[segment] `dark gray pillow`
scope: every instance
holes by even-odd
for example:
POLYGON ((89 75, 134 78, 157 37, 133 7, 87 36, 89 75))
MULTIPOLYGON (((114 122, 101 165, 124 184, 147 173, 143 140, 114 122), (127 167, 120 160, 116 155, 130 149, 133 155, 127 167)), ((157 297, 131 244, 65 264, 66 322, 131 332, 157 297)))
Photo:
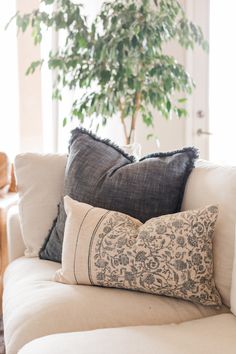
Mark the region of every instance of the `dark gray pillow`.
MULTIPOLYGON (((64 195, 69 195, 72 199, 95 206, 127 214, 144 222, 150 219, 161 215, 175 213, 180 211, 186 181, 194 165, 194 161, 198 156, 197 150, 191 147, 168 153, 157 153, 147 156, 136 162, 134 157, 128 155, 122 150, 107 140, 103 140, 81 128, 77 128, 72 133, 69 149, 69 154, 65 176, 64 195)), ((61 262, 62 245, 66 216, 63 205, 61 200, 57 217, 39 254, 40 258, 54 261, 61 262)))

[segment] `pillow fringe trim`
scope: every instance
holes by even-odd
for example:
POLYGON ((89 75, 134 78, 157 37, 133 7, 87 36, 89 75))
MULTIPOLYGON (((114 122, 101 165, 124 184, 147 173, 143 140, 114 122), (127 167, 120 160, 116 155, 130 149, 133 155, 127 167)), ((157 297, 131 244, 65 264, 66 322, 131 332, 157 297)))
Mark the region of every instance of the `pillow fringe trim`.
MULTIPOLYGON (((122 154, 125 158, 129 159, 132 162, 137 162, 137 159, 133 156, 128 154, 119 146, 113 142, 109 139, 102 138, 97 135, 91 131, 83 127, 78 127, 71 131, 71 137, 69 143, 69 150, 70 152, 70 147, 76 139, 80 133, 85 134, 91 137, 95 140, 103 143, 113 148, 118 152, 122 154)), ((199 150, 195 147, 191 146, 193 147, 186 147, 169 152, 159 152, 146 155, 139 160, 140 162, 146 159, 150 158, 161 157, 165 157, 172 156, 178 153, 190 153, 191 157, 196 159, 199 158, 199 150)), ((194 168, 194 164, 195 163, 191 164, 190 168, 194 168)))
POLYGON ((88 135, 97 141, 105 144, 110 147, 111 147, 121 154, 130 161, 132 162, 136 162, 138 160, 133 156, 128 154, 120 147, 109 139, 106 139, 99 137, 91 131, 86 129, 87 128, 79 127, 71 131, 71 137, 69 143, 69 150, 70 152, 70 147, 73 143, 76 138, 77 138, 79 134, 84 134, 88 135))
MULTIPOLYGON (((170 152, 160 152, 149 154, 141 158, 139 161, 142 161, 149 158, 163 157, 167 157, 172 156, 179 153, 186 153, 184 152, 190 153, 191 157, 195 158, 195 159, 199 158, 199 151, 196 147, 192 146, 193 147, 183 147, 182 149, 178 149, 170 152)), ((193 166, 191 167, 194 167, 194 163, 193 166)))

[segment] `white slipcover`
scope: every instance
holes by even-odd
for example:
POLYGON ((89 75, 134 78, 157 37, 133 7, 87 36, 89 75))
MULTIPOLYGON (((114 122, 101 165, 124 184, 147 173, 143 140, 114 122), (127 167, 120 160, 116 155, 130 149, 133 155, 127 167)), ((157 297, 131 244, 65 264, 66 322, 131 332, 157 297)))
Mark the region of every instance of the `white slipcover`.
MULTIPOLYGON (((215 275, 216 285, 226 305, 230 306, 230 297, 232 270, 233 264, 234 231, 236 219, 236 167, 228 166, 221 166, 205 161, 198 161, 197 166, 189 176, 185 190, 182 210, 196 209, 208 205, 218 203, 220 208, 220 211, 214 238, 214 249, 215 275)), ((26 247, 26 256, 32 257, 37 256, 40 249, 57 214, 57 205, 61 198, 63 191, 66 156, 54 154, 42 155, 30 153, 26 153, 16 157, 15 167, 20 196, 19 203, 20 218, 23 233, 23 237, 26 247)))
POLYGON ((33 341, 20 350, 19 354, 103 354, 202 354, 236 354, 236 318, 230 314, 226 314, 175 325, 130 327, 113 329, 105 329, 86 332, 61 334, 53 335, 41 338, 33 341))
MULTIPOLYGON (((5 274, 3 308, 5 338, 7 354, 16 354, 23 345, 36 338, 56 333, 94 330, 92 329, 131 326, 160 325, 188 321, 230 311, 225 306, 220 310, 205 307, 180 300, 123 290, 98 288, 89 286, 73 286, 56 283, 51 280, 60 265, 49 261, 41 261, 36 257, 57 212, 57 204, 60 200, 63 189, 66 156, 54 155, 22 154, 16 160, 16 172, 20 195, 19 207, 24 241, 27 249, 26 254, 29 258, 22 257, 10 264, 5 274)), ((231 280, 234 254, 234 231, 236 219, 236 167, 227 167, 214 165, 208 162, 198 162, 197 168, 192 171, 187 183, 182 206, 182 210, 194 209, 210 204, 219 203, 220 211, 214 238, 214 255, 216 284, 225 304, 230 305, 231 280)), ((174 353, 189 354, 209 353, 236 353, 236 348, 232 334, 235 330, 233 316, 219 317, 219 321, 212 322, 216 317, 205 319, 205 326, 199 328, 199 336, 192 338, 190 334, 198 331, 198 327, 191 326, 186 328, 184 324, 175 328, 183 328, 182 337, 190 348, 188 352, 177 351, 179 343, 176 338, 174 353), (223 341, 216 343, 214 350, 209 346, 212 342, 211 338, 219 339, 220 336, 223 341)), ((169 331, 172 327, 168 326, 165 334, 151 333, 152 327, 147 329, 147 338, 153 343, 156 336, 164 336, 164 342, 170 345, 170 350, 165 344, 162 351, 150 351, 158 349, 152 345, 144 354, 165 354, 173 353, 172 338, 169 331)), ((14 258, 22 253, 23 246, 18 236, 17 242, 9 242, 10 254, 14 258), (15 251, 10 253, 13 246, 15 251)), ((104 336, 111 333, 111 346, 107 348, 115 354, 115 350, 121 337, 108 329, 104 336)), ((106 348, 98 352, 98 348, 103 341, 95 336, 90 348, 93 352, 106 354, 106 348)), ((123 342, 128 341, 130 333, 121 328, 123 342)), ((16 224, 12 228, 9 226, 10 231, 20 233, 15 219, 16 224)), ((133 342, 139 343, 137 333, 135 328, 133 342)), ((143 354, 136 345, 135 354, 143 354)), ((133 347, 128 346, 129 354, 132 354, 133 347)), ((231 296, 231 307, 235 310, 231 296)), ((85 337, 86 344, 89 338, 85 337)), ((236 292, 232 290, 233 297, 236 292)))
POLYGON ((196 209, 211 204, 219 204, 219 214, 214 234, 213 244, 214 260, 215 282, 224 303, 228 306, 230 306, 230 297, 232 273, 234 256, 234 240, 235 234, 236 212, 236 166, 221 166, 205 161, 198 161, 196 168, 192 172, 189 177, 186 186, 182 206, 182 210, 196 209))
POLYGON ((236 316, 236 227, 235 230, 235 237, 234 254, 234 261, 233 265, 232 280, 231 293, 230 304, 232 313, 236 316))
POLYGON ((24 255, 25 247, 25 245, 22 238, 22 234, 20 226, 19 214, 19 210, 17 205, 10 208, 7 214, 7 240, 8 258, 9 262, 10 262, 24 255))
POLYGON ((229 311, 224 307, 219 310, 175 299, 130 291, 89 286, 67 285, 51 281, 60 264, 35 258, 22 257, 12 262, 7 268, 4 279, 4 292, 3 305, 5 340, 7 354, 16 354, 21 347, 32 340, 47 335, 64 332, 85 331, 101 328, 106 328, 141 325, 155 325, 181 322, 213 315, 229 311))

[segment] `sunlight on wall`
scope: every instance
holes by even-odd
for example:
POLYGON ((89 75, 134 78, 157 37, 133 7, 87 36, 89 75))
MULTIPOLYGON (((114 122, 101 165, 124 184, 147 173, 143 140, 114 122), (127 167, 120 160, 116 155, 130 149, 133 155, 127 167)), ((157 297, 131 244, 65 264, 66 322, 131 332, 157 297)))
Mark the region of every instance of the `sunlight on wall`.
POLYGON ((216 161, 223 163, 236 164, 236 110, 235 106, 236 98, 236 91, 235 87, 236 79, 236 45, 235 38, 236 34, 235 25, 236 1, 232 0, 223 1, 221 0, 215 0, 211 2, 210 29, 210 106, 210 130, 213 134, 210 138, 210 159, 216 161))
POLYGON ((1 47, 0 64, 0 95, 1 99, 0 114, 0 151, 5 151, 12 160, 19 149, 18 128, 18 111, 19 107, 18 100, 18 85, 17 62, 17 45, 16 30, 13 22, 6 32, 4 29, 9 20, 14 14, 16 10, 15 0, 9 0, 7 3, 3 1, 0 2, 0 43, 1 47))

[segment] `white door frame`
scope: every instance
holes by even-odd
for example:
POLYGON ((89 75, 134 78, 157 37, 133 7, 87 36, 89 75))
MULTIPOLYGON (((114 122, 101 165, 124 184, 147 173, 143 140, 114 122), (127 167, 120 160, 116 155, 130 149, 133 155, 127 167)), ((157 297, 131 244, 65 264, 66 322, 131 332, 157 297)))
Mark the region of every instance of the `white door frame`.
MULTIPOLYGON (((196 84, 196 87, 192 95, 188 101, 187 108, 189 115, 186 121, 186 130, 185 137, 186 145, 194 145, 200 149, 200 158, 209 159, 209 79, 209 56, 200 48, 195 47, 194 51, 188 50, 186 56, 186 69, 193 78, 196 84)), ((187 17, 197 24, 201 26, 206 39, 209 40, 209 29, 210 7, 210 0, 194 0, 190 1, 186 0, 186 9, 187 17)))

